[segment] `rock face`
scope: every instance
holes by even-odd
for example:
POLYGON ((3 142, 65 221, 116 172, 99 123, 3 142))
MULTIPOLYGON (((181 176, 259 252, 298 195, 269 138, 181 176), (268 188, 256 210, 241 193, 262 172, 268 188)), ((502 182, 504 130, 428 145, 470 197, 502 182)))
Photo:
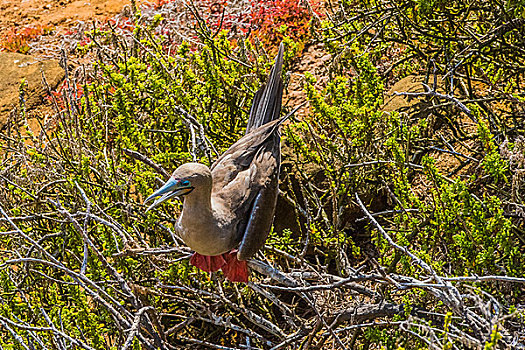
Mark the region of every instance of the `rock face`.
POLYGON ((16 53, 6 52, 0 52, 0 130, 4 127, 10 112, 14 108, 19 105, 19 89, 22 79, 26 79, 27 83, 26 92, 26 109, 31 109, 38 105, 42 100, 46 93, 46 89, 42 82, 42 73, 43 71, 49 86, 53 89, 64 79, 64 71, 56 60, 40 61, 31 56, 16 53))
POLYGON ((389 92, 385 97, 385 102, 382 109, 387 112, 398 111, 398 112, 405 111, 409 108, 419 103, 419 98, 395 95, 394 92, 401 92, 420 93, 425 91, 421 83, 424 81, 424 76, 418 76, 412 75, 404 78, 400 80, 391 88, 389 92))
MULTIPOLYGON (((394 111, 401 112, 406 112, 412 115, 419 113, 426 115, 431 112, 425 109, 431 105, 425 96, 418 97, 397 95, 394 93, 396 92, 423 93, 425 90, 422 84, 425 80, 425 76, 419 75, 411 75, 401 79, 395 83, 385 97, 385 101, 382 110, 386 112, 390 112, 394 111)), ((450 93, 442 88, 447 85, 446 84, 441 75, 437 75, 437 92, 444 94, 450 93)), ((457 83, 454 92, 454 96, 463 96, 462 90, 458 88, 458 84, 457 83)), ((433 77, 431 77, 427 83, 433 89, 433 77)))

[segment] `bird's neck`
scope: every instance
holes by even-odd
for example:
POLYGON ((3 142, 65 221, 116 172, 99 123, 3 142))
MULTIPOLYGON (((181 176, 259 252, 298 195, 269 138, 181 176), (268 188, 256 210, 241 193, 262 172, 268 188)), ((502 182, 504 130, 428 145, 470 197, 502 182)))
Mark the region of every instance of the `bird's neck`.
POLYGON ((186 196, 185 195, 183 206, 183 211, 182 213, 183 219, 192 219, 192 221, 200 221, 203 219, 211 219, 213 216, 213 211, 211 197, 211 191, 207 191, 202 189, 195 189, 195 190, 186 196))

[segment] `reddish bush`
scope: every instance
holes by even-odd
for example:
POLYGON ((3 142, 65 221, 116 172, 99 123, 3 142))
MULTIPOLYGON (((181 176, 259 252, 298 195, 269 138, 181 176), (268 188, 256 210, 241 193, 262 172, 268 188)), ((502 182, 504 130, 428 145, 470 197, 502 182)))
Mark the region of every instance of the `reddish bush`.
MULTIPOLYGON (((290 37, 297 42, 304 42, 307 38, 309 34, 310 23, 312 18, 312 14, 307 7, 301 5, 299 0, 272 0, 268 1, 260 0, 252 0, 252 5, 251 24, 254 29, 254 34, 267 45, 274 45, 279 43, 285 35, 290 37)), ((319 6, 317 2, 312 10, 318 15, 317 10, 319 6)))
POLYGON ((308 39, 311 19, 314 14, 321 16, 319 11, 320 5, 320 1, 313 1, 310 9, 302 4, 302 0, 251 0, 249 6, 232 9, 228 1, 222 0, 202 0, 198 2, 200 7, 207 12, 202 16, 205 18, 209 27, 213 29, 224 29, 236 31, 244 34, 249 33, 252 38, 256 37, 260 40, 267 46, 275 46, 279 44, 284 36, 290 37, 297 42, 303 42, 308 39))
POLYGON ((50 26, 39 26, 33 27, 15 28, 10 30, 0 38, 0 51, 6 51, 23 53, 27 53, 30 48, 29 43, 36 38, 42 35, 49 34, 54 28, 50 26))
POLYGON ((45 98, 51 103, 55 103, 59 110, 62 110, 66 108, 66 97, 69 101, 69 103, 78 103, 84 94, 84 90, 82 85, 78 83, 74 83, 74 85, 70 85, 70 83, 65 79, 56 89, 51 91, 50 94, 45 98))

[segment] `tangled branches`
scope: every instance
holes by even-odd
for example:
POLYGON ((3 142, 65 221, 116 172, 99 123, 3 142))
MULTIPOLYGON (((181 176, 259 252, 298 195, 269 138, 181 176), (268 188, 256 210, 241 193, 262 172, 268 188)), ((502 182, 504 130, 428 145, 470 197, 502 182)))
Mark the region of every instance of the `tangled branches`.
MULTIPOLYGON (((67 210, 59 201, 48 200, 48 206, 55 209, 37 217, 12 217, 0 206, 1 221, 11 229, 2 233, 10 236, 16 249, 5 250, 1 271, 11 287, 3 297, 5 303, 12 304, 14 298, 22 301, 32 312, 31 317, 14 314, 0 316, 0 322, 22 348, 29 349, 32 344, 48 345, 51 338, 60 349, 72 346, 84 349, 93 349, 80 320, 63 313, 58 325, 54 315, 35 299, 32 285, 59 286, 63 293, 82 292, 97 317, 104 317, 114 336, 102 335, 105 345, 126 349, 137 342, 147 349, 174 349, 184 345, 196 344, 219 349, 243 348, 251 346, 276 349, 297 347, 300 343, 305 348, 322 348, 330 342, 341 348, 352 348, 357 334, 368 329, 391 329, 415 337, 432 349, 441 349, 451 344, 479 349, 492 341, 493 331, 500 336, 499 344, 505 348, 518 348, 524 344, 520 335, 509 330, 508 320, 514 316, 489 293, 477 294, 470 282, 493 281, 525 284, 525 279, 500 276, 479 276, 452 278, 440 276, 426 263, 405 247, 397 244, 379 224, 356 194, 355 199, 364 214, 394 249, 398 250, 420 268, 421 275, 419 279, 387 272, 375 261, 375 268, 365 272, 362 268, 352 269, 348 276, 333 275, 301 258, 288 255, 268 247, 270 252, 281 255, 292 267, 286 273, 268 263, 258 260, 250 261, 255 279, 241 291, 237 285, 227 284, 221 275, 212 275, 212 281, 200 282, 194 270, 185 279, 177 278, 167 281, 161 276, 188 257, 188 250, 173 242, 172 246, 154 248, 122 229, 118 223, 89 200, 79 184, 75 187, 84 201, 84 209, 67 210), (386 294, 401 294, 416 290, 428 292, 429 302, 441 302, 450 310, 449 314, 427 309, 424 305, 395 303, 386 299, 386 294), (33 232, 25 232, 19 226, 36 221, 60 221, 66 230, 60 234, 46 235, 38 239, 33 232), (134 280, 119 272, 116 261, 129 259, 138 260, 150 271, 148 280, 134 280), (119 252, 109 255, 101 249, 103 242, 91 227, 102 224, 119 242, 119 252), (74 254, 68 247, 64 235, 78 236, 85 247, 74 254), (212 329, 224 329, 229 336, 218 343, 212 329), (60 254, 49 242, 60 240, 66 245, 60 254), (71 256, 66 260, 59 255, 67 253, 71 256)), ((73 299, 70 308, 81 308, 81 301, 73 299)), ((50 293, 49 298, 61 298, 50 293)))

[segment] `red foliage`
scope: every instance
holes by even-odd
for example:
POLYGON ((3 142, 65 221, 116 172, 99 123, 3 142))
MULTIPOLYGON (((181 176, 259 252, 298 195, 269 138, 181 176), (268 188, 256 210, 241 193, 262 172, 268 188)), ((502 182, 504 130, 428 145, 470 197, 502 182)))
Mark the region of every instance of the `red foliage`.
POLYGON ((157 8, 161 7, 167 4, 176 1, 174 0, 156 0, 154 4, 154 7, 157 8))
MULTIPOLYGON (((51 95, 47 95, 46 99, 50 102, 56 101, 57 105, 61 110, 65 108, 66 103, 65 99, 68 94, 68 88, 72 89, 71 90, 71 95, 70 95, 72 99, 78 101, 84 94, 83 86, 77 82, 75 86, 70 86, 67 80, 64 80, 55 90, 51 91, 51 95)), ((72 102, 74 101, 69 101, 72 102)))
POLYGON ((254 29, 254 34, 262 41, 268 45, 274 46, 280 42, 284 35, 291 37, 294 41, 303 42, 309 35, 310 22, 312 15, 306 7, 300 5, 300 0, 272 0, 268 1, 258 0, 252 0, 252 5, 251 24, 254 29), (282 33, 281 26, 286 26, 286 30, 282 33))
POLYGON ((203 16, 207 21, 209 27, 216 30, 220 28, 239 32, 244 34, 249 33, 251 37, 257 36, 266 46, 274 46, 279 44, 285 35, 291 37, 294 41, 303 42, 309 37, 310 22, 314 13, 319 16, 320 1, 316 0, 312 1, 312 11, 301 4, 302 0, 251 0, 249 8, 243 12, 238 9, 235 11, 228 11, 229 2, 225 0, 199 0, 199 7, 207 10, 203 16))
POLYGON ((115 18, 109 18, 108 23, 112 26, 116 26, 116 28, 124 30, 124 31, 133 32, 133 31, 135 27, 134 21, 132 18, 124 17, 125 16, 118 18, 118 22, 115 18))
POLYGON ((31 27, 17 28, 11 29, 0 38, 0 51, 6 51, 23 53, 27 53, 30 49, 29 42, 33 40, 42 35, 46 35, 52 31, 53 27, 49 26, 43 26, 39 25, 35 27, 31 27))

